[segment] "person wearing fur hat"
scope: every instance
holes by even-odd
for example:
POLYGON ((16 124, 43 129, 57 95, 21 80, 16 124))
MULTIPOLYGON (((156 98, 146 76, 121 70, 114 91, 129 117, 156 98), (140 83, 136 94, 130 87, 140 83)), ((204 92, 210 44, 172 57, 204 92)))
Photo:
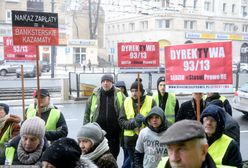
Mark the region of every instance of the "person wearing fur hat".
POLYGON ((107 137, 109 143, 110 151, 116 160, 120 150, 120 138, 122 130, 121 129, 118 123, 118 118, 120 114, 121 106, 122 108, 125 97, 121 90, 117 88, 113 85, 114 81, 114 77, 110 74, 106 74, 101 77, 101 87, 94 89, 93 93, 92 94, 87 101, 84 115, 84 119, 83 124, 85 124, 93 122, 97 122, 100 126, 102 129, 106 131, 106 139, 107 137))
MULTIPOLYGON (((63 114, 56 106, 55 107, 51 101, 50 94, 48 90, 46 89, 40 89, 40 105, 41 115, 40 117, 45 121, 46 125, 46 131, 45 135, 48 141, 53 141, 58 139, 62 137, 66 137, 68 133, 68 128, 63 114)), ((31 118, 39 115, 37 111, 38 111, 37 103, 38 101, 37 96, 38 98, 37 91, 36 89, 33 94, 34 99, 34 103, 29 105, 29 107, 25 110, 25 114, 26 118, 31 118)))
POLYGON ((21 120, 21 119, 19 116, 11 114, 9 114, 9 107, 8 105, 4 103, 0 103, 0 150, 3 150, 4 148, 5 143, 6 143, 11 139, 17 135, 18 135, 20 130, 20 126, 19 124, 21 120))
POLYGON ((34 117, 30 119, 27 119, 22 125, 20 131, 20 135, 12 139, 9 144, 6 148, 4 153, 0 156, 0 164, 3 165, 35 165, 40 164, 40 160, 43 152, 44 152, 48 145, 48 144, 45 138, 45 122, 41 119, 38 117, 34 117))
POLYGON ((236 141, 234 140, 230 137, 224 134, 225 123, 225 119, 224 115, 225 111, 217 105, 209 104, 203 111, 200 119, 203 125, 205 133, 206 133, 209 147, 208 150, 209 153, 217 165, 221 165, 234 166, 240 168, 242 168, 242 159, 240 151, 236 141))
POLYGON ((86 158, 80 158, 81 154, 81 150, 79 146, 75 140, 74 139, 68 138, 63 137, 53 142, 51 146, 49 146, 43 154, 42 157, 42 168, 97 168, 97 166, 88 159, 86 158))
POLYGON ((153 96, 153 97, 156 102, 157 106, 158 106, 163 109, 166 117, 170 125, 171 125, 176 122, 175 121, 176 116, 179 109, 179 103, 174 93, 170 93, 166 92, 165 88, 166 84, 165 82, 165 78, 166 77, 162 76, 158 78, 157 83, 157 91, 153 96))
POLYGON ((164 116, 164 112, 160 107, 154 106, 148 114, 145 119, 146 128, 142 129, 140 133, 137 141, 136 144, 134 156, 134 167, 137 168, 156 168, 162 157, 163 157, 167 156, 167 152, 165 143, 164 142, 165 138, 164 140, 165 131, 167 130, 168 126, 168 122, 165 115, 164 116))
POLYGON ((96 122, 92 122, 94 123, 89 123, 85 125, 83 125, 77 135, 77 137, 78 143, 81 149, 82 154, 81 157, 90 159, 91 160, 100 168, 118 168, 118 166, 116 160, 110 152, 109 148, 108 141, 105 137, 106 132, 103 130, 101 128, 96 122))
POLYGON ((121 111, 121 114, 119 118, 119 123, 122 129, 124 129, 124 147, 128 152, 129 157, 131 165, 131 168, 133 168, 133 160, 134 156, 135 146, 138 136, 139 130, 144 127, 144 124, 141 124, 144 122, 145 118, 150 111, 152 107, 154 107, 156 104, 152 97, 145 94, 145 91, 142 83, 137 81, 133 82, 130 89, 131 93, 131 97, 127 97, 124 102, 124 105, 121 111), (138 113, 138 88, 140 88, 140 110, 138 113), (139 82, 140 83, 140 87, 138 87, 139 82))

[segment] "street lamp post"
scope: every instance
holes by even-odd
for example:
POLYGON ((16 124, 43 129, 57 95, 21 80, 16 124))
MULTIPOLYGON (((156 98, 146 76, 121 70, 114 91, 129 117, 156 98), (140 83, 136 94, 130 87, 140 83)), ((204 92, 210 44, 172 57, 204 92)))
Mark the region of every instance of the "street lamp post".
MULTIPOLYGON (((54 78, 54 73, 55 59, 55 48, 56 50, 55 46, 51 46, 51 78, 54 78)), ((51 12, 54 13, 54 4, 55 4, 54 0, 51 0, 51 12)))

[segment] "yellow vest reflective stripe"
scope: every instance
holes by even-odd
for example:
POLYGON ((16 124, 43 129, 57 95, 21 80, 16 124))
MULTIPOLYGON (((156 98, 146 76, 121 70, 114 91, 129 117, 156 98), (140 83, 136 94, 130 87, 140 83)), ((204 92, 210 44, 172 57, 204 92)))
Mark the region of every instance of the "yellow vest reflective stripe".
MULTIPOLYGON (((128 120, 131 119, 135 117, 135 113, 133 107, 133 101, 131 97, 129 97, 125 99, 124 104, 124 105, 126 116, 128 120)), ((145 118, 147 115, 150 111, 152 106, 152 102, 153 98, 150 96, 146 96, 143 104, 141 108, 140 109, 140 114, 142 114, 145 118)), ((134 136, 136 134, 134 130, 124 130, 124 136, 134 136)))
POLYGON ((7 147, 5 150, 5 165, 12 165, 14 158, 15 148, 13 147, 7 147))
MULTIPOLYGON (((175 111, 176 101, 176 97, 174 93, 168 93, 168 97, 166 103, 166 105, 165 109, 163 109, 165 113, 165 115, 170 125, 173 125, 171 124, 175 123, 175 111)), ((158 107, 159 105, 159 101, 158 94, 155 94, 153 97, 157 105, 158 107)))
MULTIPOLYGON (((95 115, 95 113, 97 106, 97 97, 94 93, 92 96, 91 102, 90 115, 90 122, 94 121, 93 120, 93 116, 95 115)), ((119 108, 121 108, 123 103, 123 99, 122 92, 120 91, 118 92, 117 93, 117 100, 119 108)))
POLYGON ((228 147, 232 140, 233 139, 227 136, 228 135, 223 134, 220 138, 215 141, 208 149, 208 153, 210 154, 214 161, 216 165, 222 165, 222 161, 228 147))
POLYGON ((169 158, 168 156, 166 157, 162 157, 162 158, 157 167, 158 168, 165 168, 165 166, 169 158))
POLYGON ((10 124, 7 129, 5 131, 1 138, 0 143, 0 148, 3 148, 4 147, 4 143, 9 141, 12 137, 11 136, 11 130, 12 126, 10 124))
MULTIPOLYGON (((60 117, 60 111, 57 109, 54 108, 50 110, 50 113, 46 122, 46 126, 45 126, 47 131, 51 131, 56 130, 56 126, 58 121, 60 117)), ((29 105, 27 112, 27 119, 36 116, 37 111, 36 110, 34 107, 34 105, 30 104, 32 105, 29 105)))

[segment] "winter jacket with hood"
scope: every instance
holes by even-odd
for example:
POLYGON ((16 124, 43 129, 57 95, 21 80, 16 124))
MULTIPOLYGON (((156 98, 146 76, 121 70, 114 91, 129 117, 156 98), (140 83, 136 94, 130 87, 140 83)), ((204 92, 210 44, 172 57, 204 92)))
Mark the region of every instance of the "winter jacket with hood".
MULTIPOLYGON (((224 132, 225 124, 225 117, 224 115, 225 111, 221 108, 218 106, 210 104, 204 109, 201 115, 201 121, 203 124, 203 118, 209 116, 213 117, 217 122, 217 126, 214 134, 210 137, 207 136, 208 143, 209 147, 216 141, 223 136, 224 132)), ((239 168, 242 168, 242 159, 240 151, 236 141, 232 139, 227 148, 222 160, 222 165, 235 166, 239 168)), ((217 151, 219 150, 215 148, 214 150, 218 150, 217 151)))
MULTIPOLYGON (((226 112, 224 113, 225 121, 225 127, 224 134, 225 134, 234 139, 238 144, 239 147, 240 145, 240 127, 238 122, 234 119, 233 119, 231 115, 226 112)), ((223 102, 221 100, 217 99, 216 99, 212 101, 207 103, 206 106, 211 105, 209 104, 213 104, 216 105, 220 107, 224 110, 223 107, 223 102)))
POLYGON ((156 168, 162 157, 163 157, 167 156, 167 152, 165 143, 163 142, 164 138, 163 138, 167 128, 168 128, 168 122, 164 114, 164 111, 159 107, 155 106, 150 111, 145 119, 145 122, 147 126, 146 128, 142 129, 140 133, 136 144, 134 156, 134 167, 137 168, 143 168, 141 167, 148 168, 156 168), (156 115, 160 117, 162 121, 161 125, 156 129, 150 125, 149 126, 148 120, 154 115, 156 115))

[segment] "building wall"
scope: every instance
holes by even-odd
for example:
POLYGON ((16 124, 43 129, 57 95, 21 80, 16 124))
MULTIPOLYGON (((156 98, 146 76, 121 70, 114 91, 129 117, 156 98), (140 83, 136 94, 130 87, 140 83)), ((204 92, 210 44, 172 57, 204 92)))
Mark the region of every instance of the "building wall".
POLYGON ((233 59, 235 62, 240 60, 240 48, 242 44, 248 41, 248 35, 247 37, 248 30, 242 31, 244 24, 248 24, 247 22, 248 16, 241 12, 241 6, 246 6, 246 13, 247 11, 247 0, 219 0, 221 1, 207 0, 199 1, 194 9, 193 0, 186 1, 186 6, 178 5, 174 4, 182 3, 184 2, 179 0, 169 7, 161 8, 161 4, 150 1, 152 5, 160 7, 161 12, 149 13, 145 15, 139 14, 122 14, 111 17, 105 22, 105 47, 107 48, 108 54, 114 56, 114 61, 117 62, 117 43, 120 42, 149 41, 157 41, 166 40, 170 45, 183 44, 189 39, 195 43, 204 42, 233 40, 233 59), (169 28, 159 28, 157 20, 162 19, 171 20, 169 28), (193 29, 185 28, 185 21, 188 20, 195 22, 193 29), (229 37, 225 39, 212 38, 217 34, 224 34, 229 37), (141 21, 148 21, 148 28, 142 31, 141 21), (198 38, 192 38, 186 37, 186 33, 196 34, 200 34, 198 38), (206 22, 213 22, 212 29, 206 30, 206 22), (230 27, 230 31, 223 31, 226 23, 232 24, 230 27), (136 28, 130 32, 130 23, 134 23, 136 28), (125 30, 121 29, 119 30, 120 25, 125 25, 125 30), (225 2, 225 10, 222 8, 225 2), (234 11, 232 9, 233 5, 235 6, 234 11), (210 3, 208 7, 207 7, 206 3, 210 3))

